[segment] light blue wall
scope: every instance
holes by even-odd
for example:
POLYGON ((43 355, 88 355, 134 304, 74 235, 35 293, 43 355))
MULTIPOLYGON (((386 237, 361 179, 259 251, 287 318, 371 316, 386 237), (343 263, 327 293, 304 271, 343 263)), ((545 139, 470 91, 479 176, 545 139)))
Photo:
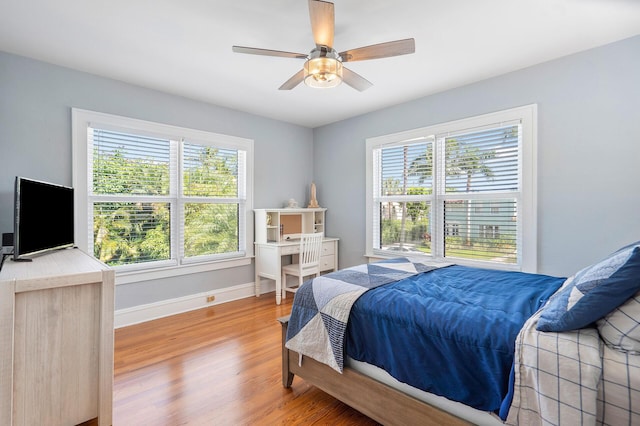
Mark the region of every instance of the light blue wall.
MULTIPOLYGON (((279 207, 291 197, 303 202, 308 199, 308 188, 313 177, 312 148, 312 130, 302 127, 183 98, 0 52, 0 232, 12 232, 14 177, 19 175, 71 186, 71 107, 74 107, 224 134, 253 139, 255 152, 254 195, 254 208, 279 207)), ((252 266, 133 284, 118 285, 116 291, 116 309, 158 301, 254 281, 252 266)))
POLYGON ((314 129, 314 147, 315 179, 321 204, 327 208, 327 226, 331 235, 340 237, 340 268, 365 262, 365 139, 533 103, 538 103, 538 272, 565 276, 601 258, 626 243, 640 240, 640 35, 632 38, 487 80, 340 122, 314 129))

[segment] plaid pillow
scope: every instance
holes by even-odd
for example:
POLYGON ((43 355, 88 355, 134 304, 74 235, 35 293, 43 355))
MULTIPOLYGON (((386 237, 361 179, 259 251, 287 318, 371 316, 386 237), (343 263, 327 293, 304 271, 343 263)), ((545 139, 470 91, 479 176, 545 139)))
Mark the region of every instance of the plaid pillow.
POLYGON ((585 327, 597 321, 623 303, 634 294, 640 290, 640 241, 620 249, 600 262, 583 269, 568 279, 560 290, 554 294, 542 311, 537 327, 538 331, 548 331, 559 332, 573 330, 585 327))
POLYGON ((601 319, 597 321, 598 329, 603 340, 612 348, 637 355, 640 354, 640 291, 626 302, 601 319))

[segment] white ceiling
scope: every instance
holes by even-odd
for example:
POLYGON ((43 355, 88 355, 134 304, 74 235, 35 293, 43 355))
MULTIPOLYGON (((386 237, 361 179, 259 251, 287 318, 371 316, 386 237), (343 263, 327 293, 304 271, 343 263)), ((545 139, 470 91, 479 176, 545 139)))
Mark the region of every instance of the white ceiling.
POLYGON ((340 51, 372 44, 413 37, 416 43, 416 54, 346 64, 350 68, 375 85, 363 93, 343 84, 334 89, 312 89, 302 84, 291 91, 279 91, 278 87, 303 66, 303 60, 232 53, 231 45, 240 45, 308 54, 313 47, 307 0, 0 0, 0 50, 218 105, 310 127, 315 127, 421 97, 640 34, 640 0, 335 0, 335 49, 340 51))

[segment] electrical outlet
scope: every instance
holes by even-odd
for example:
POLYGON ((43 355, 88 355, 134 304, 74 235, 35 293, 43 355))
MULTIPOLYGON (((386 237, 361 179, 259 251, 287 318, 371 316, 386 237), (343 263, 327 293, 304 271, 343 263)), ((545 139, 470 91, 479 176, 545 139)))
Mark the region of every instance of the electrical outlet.
POLYGON ((207 297, 207 303, 210 303, 215 301, 215 297, 214 295, 210 295, 208 296, 207 297))

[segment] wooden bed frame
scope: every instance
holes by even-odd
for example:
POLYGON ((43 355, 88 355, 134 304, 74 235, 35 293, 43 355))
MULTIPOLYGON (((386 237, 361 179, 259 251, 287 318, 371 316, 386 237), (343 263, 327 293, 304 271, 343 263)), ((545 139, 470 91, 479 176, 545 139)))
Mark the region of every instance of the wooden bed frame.
POLYGON ((302 364, 298 366, 299 354, 286 348, 285 346, 289 315, 278 319, 282 326, 282 375, 283 385, 286 389, 291 387, 294 376, 297 376, 378 422, 382 424, 425 425, 469 425, 472 424, 419 400, 349 368, 345 368, 342 375, 326 365, 318 362, 309 357, 303 357, 302 364))

